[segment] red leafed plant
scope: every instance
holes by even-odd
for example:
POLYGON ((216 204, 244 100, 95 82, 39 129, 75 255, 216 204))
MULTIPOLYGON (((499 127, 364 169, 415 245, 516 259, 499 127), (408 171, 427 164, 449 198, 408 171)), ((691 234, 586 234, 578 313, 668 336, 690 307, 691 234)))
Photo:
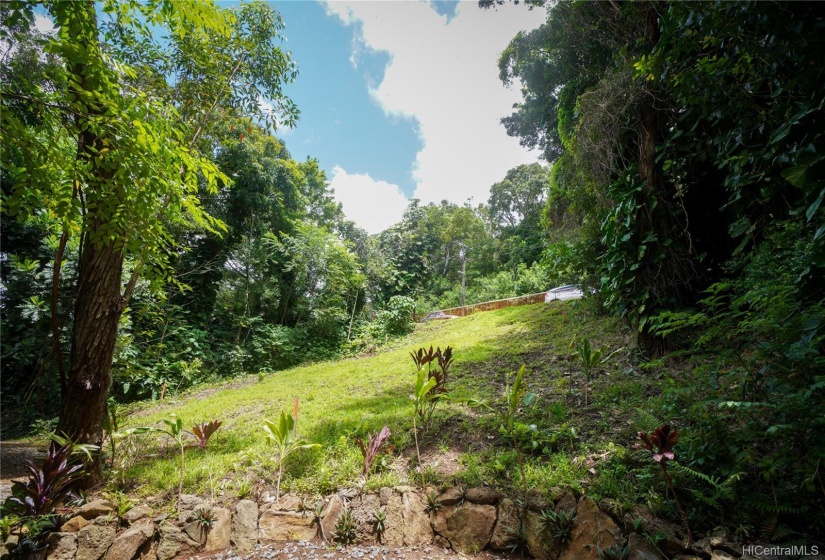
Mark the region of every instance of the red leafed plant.
POLYGON ((362 439, 356 437, 356 441, 361 449, 364 460, 364 471, 365 477, 368 477, 373 463, 381 447, 391 435, 390 429, 386 425, 378 432, 373 432, 366 444, 362 439))
POLYGON ((428 351, 423 347, 418 349, 416 353, 410 352, 410 354, 415 363, 417 371, 419 370, 424 366, 429 364, 437 359, 436 353, 431 345, 428 351))
POLYGON ((673 448, 678 441, 679 430, 671 430, 670 425, 661 425, 650 436, 643 432, 639 432, 639 436, 647 449, 653 453, 653 460, 660 463, 675 459, 673 448))
POLYGON ((674 488, 672 479, 667 470, 667 461, 676 459, 673 449, 679 439, 679 430, 672 430, 670 425, 665 424, 660 426, 653 432, 649 435, 643 432, 638 434, 646 449, 652 453, 652 457, 661 467, 667 485, 673 496, 688 535, 688 545, 692 540, 692 535, 688 521, 674 488))
POLYGON ((69 445, 57 448, 50 447, 41 467, 36 467, 32 462, 27 462, 25 469, 31 473, 28 482, 15 482, 12 488, 13 496, 8 499, 14 509, 27 516, 36 516, 48 514, 63 503, 68 497, 73 486, 79 481, 83 474, 81 465, 73 465, 68 462, 71 451, 69 445))
POLYGON ((199 424, 195 424, 189 433, 195 437, 197 446, 202 449, 206 449, 210 437, 219 429, 222 424, 222 422, 215 420, 208 422, 203 422, 199 424))

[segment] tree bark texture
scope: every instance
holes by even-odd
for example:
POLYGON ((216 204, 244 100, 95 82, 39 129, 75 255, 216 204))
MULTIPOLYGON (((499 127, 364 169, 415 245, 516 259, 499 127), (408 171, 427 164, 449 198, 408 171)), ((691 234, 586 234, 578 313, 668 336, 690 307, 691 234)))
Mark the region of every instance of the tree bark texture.
MULTIPOLYGON (((83 218, 85 232, 78 269, 78 282, 71 350, 71 366, 61 407, 57 430, 77 443, 102 444, 108 392, 112 382, 111 371, 119 321, 126 304, 121 294, 124 257, 121 247, 122 231, 112 237, 111 217, 105 209, 107 204, 91 205, 83 218)), ((86 45, 86 49, 67 61, 68 69, 78 80, 69 86, 77 105, 83 109, 76 112, 75 123, 79 131, 77 156, 78 168, 87 170, 78 180, 87 199, 106 200, 120 197, 121 190, 113 183, 115 170, 105 166, 96 156, 104 146, 103 139, 92 122, 95 116, 103 115, 103 109, 87 95, 101 86, 93 65, 102 65, 94 3, 90 1, 65 3, 58 7, 60 17, 57 23, 86 45)), ((92 465, 87 468, 87 484, 92 485, 101 480, 102 466, 99 453, 92 465)))

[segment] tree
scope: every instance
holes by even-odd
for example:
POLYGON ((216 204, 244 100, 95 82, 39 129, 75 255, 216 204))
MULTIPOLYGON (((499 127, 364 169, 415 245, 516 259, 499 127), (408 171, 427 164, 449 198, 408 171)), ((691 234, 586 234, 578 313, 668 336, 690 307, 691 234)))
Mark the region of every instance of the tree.
MULTIPOLYGON (((118 324, 141 275, 159 286, 168 275, 170 225, 179 224, 217 231, 223 225, 202 211, 198 198, 200 188, 214 194, 229 179, 196 150, 221 112, 239 111, 250 117, 259 112, 259 97, 273 98, 288 123, 296 111, 281 93, 281 84, 295 75, 291 62, 274 43, 282 23, 275 13, 262 3, 229 11, 208 3, 159 0, 138 5, 109 1, 101 6, 109 21, 99 25, 97 7, 92 1, 51 3, 46 6, 57 30, 41 46, 63 63, 50 88, 6 90, 4 83, 3 101, 23 104, 44 117, 34 125, 19 117, 19 112, 3 111, 4 136, 26 163, 9 171, 14 185, 6 206, 10 213, 25 217, 44 208, 63 223, 54 265, 58 277, 69 236, 80 236, 76 296, 72 319, 70 372, 61 375, 62 399, 58 429, 77 442, 100 444, 118 324), (163 56, 156 28, 166 29, 173 56, 163 56), (70 152, 61 148, 67 139, 74 146, 70 152), (51 181, 57 169, 62 180, 51 181), (173 92, 177 103, 167 102, 173 92), (165 79, 174 72, 176 80, 165 79)), ((4 23, 3 40, 16 41, 10 25, 33 24, 33 3, 14 2, 4 23)), ((92 482, 100 476, 100 462, 89 472, 92 482)))

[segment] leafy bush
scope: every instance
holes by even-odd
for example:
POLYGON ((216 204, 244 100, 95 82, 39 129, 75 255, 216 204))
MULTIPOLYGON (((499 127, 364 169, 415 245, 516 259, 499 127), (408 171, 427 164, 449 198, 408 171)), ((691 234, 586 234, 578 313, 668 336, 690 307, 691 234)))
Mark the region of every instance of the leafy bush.
POLYGON ((415 301, 411 298, 404 296, 394 296, 389 299, 385 310, 382 315, 382 319, 386 333, 392 336, 396 336, 405 334, 411 331, 414 326, 413 316, 416 308, 415 301))

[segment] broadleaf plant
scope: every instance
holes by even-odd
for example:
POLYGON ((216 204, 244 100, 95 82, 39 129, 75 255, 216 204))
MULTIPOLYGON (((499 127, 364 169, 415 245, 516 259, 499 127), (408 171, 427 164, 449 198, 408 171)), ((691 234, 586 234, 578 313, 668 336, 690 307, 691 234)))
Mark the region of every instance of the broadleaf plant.
POLYGON ((278 466, 275 501, 279 501, 283 464, 287 457, 298 450, 316 448, 321 446, 318 444, 309 442, 298 438, 296 431, 297 415, 297 400, 296 400, 292 417, 284 411, 280 412, 279 418, 277 423, 265 419, 263 428, 266 434, 268 441, 274 445, 276 449, 276 454, 275 456, 278 466))
POLYGON ((534 400, 536 396, 533 392, 528 393, 526 384, 524 380, 525 368, 523 364, 515 374, 511 373, 506 375, 504 396, 505 404, 505 411, 501 415, 502 424, 500 430, 508 434, 513 442, 523 486, 526 496, 526 478, 518 438, 516 432, 517 427, 516 416, 520 408, 529 406, 534 400))

